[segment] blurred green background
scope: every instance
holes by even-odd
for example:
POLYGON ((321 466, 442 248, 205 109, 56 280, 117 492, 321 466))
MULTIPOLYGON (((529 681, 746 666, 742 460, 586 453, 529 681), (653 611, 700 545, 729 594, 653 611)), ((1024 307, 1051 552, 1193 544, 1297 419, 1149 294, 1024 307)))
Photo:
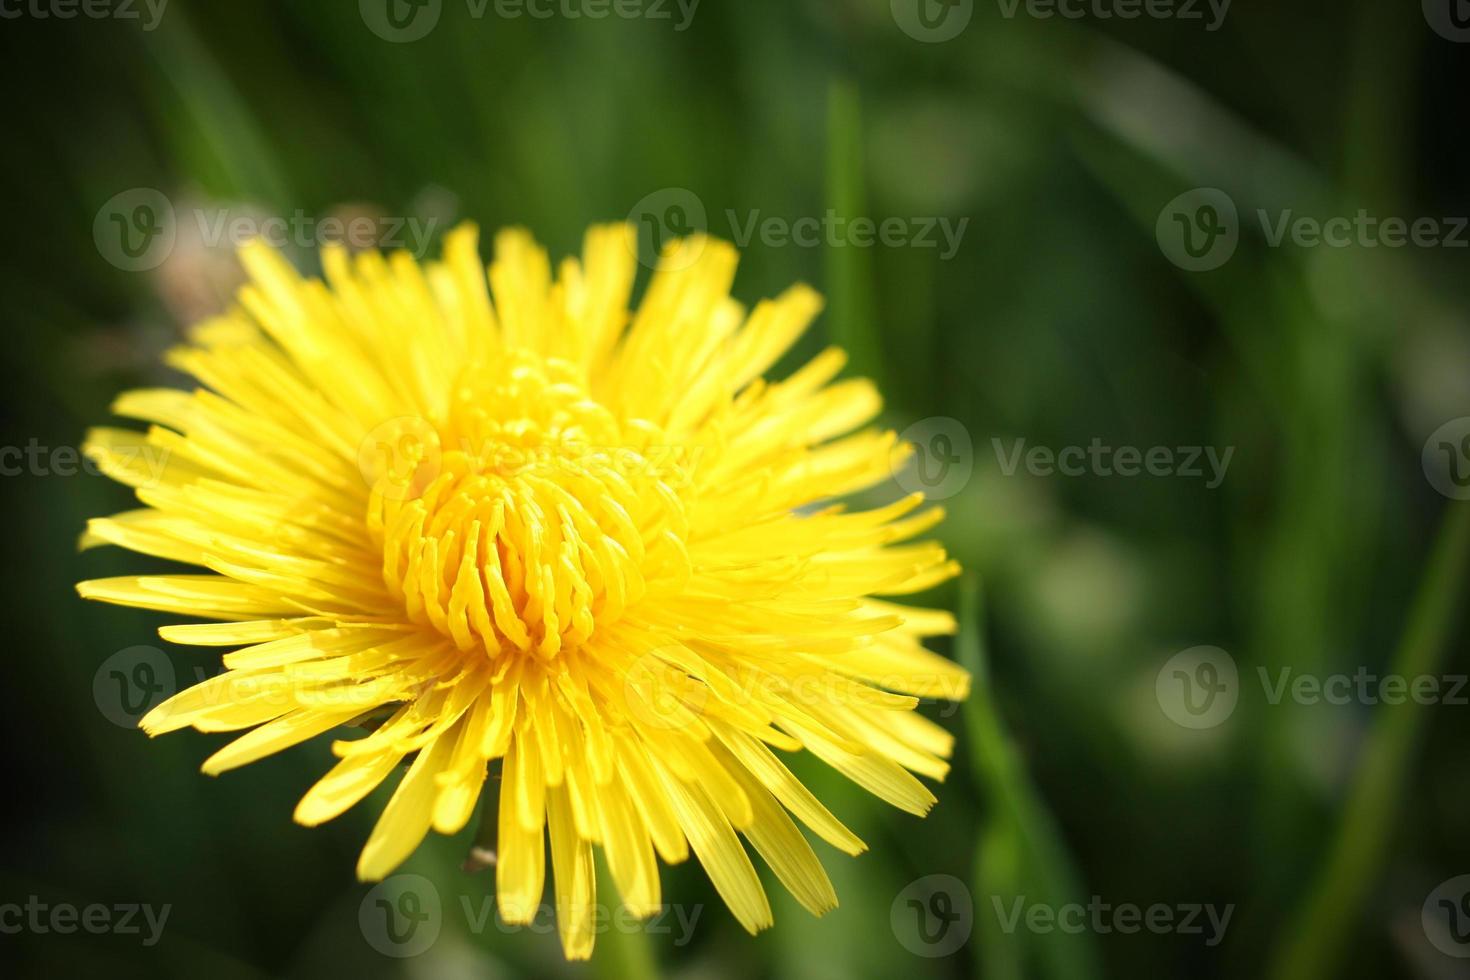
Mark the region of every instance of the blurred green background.
MULTIPOLYGON (((1007 2, 844 0, 641 5, 638 17, 508 17, 462 0, 392 8, 418 39, 396 41, 385 3, 170 3, 62 18, 66 0, 6 0, 0 25, 8 228, 0 257, 7 447, 45 447, 0 480, 7 506, 5 747, 12 769, 0 837, 0 903, 170 905, 160 942, 116 933, 0 931, 0 972, 7 976, 814 977, 1467 977, 1458 875, 1470 869, 1467 706, 1271 703, 1257 673, 1441 676, 1470 671, 1460 619, 1470 521, 1435 467, 1439 427, 1470 414, 1465 246, 1271 245, 1255 212, 1444 219, 1470 211, 1464 102, 1470 47, 1433 28, 1435 3, 1244 3, 1215 18, 1039 17, 1007 2), (184 733, 152 742, 108 717, 104 664, 121 649, 153 644, 162 616, 81 604, 74 581, 152 567, 137 555, 75 551, 84 519, 128 507, 127 492, 97 476, 67 473, 67 454, 123 386, 181 382, 157 362, 186 324, 222 307, 239 277, 229 246, 206 233, 216 219, 370 217, 379 233, 411 217, 433 233, 403 242, 421 252, 456 220, 529 225, 557 257, 577 248, 586 223, 631 218, 666 233, 696 219, 724 238, 766 218, 904 218, 906 241, 805 245, 758 234, 746 244, 736 294, 747 303, 804 278, 830 297, 803 354, 840 341, 888 395, 885 422, 954 459, 941 535, 975 577, 932 598, 966 612, 960 651, 982 680, 967 707, 928 706, 960 736, 953 773, 922 823, 806 764, 799 769, 872 849, 854 860, 818 843, 843 904, 818 921, 772 886, 777 927, 753 939, 741 932, 695 867, 665 870, 665 899, 699 916, 693 937, 608 930, 592 964, 564 964, 554 936, 474 924, 494 877, 458 869, 469 840, 432 837, 403 870, 432 880, 442 905, 439 939, 417 957, 383 956, 358 922, 370 892, 351 873, 383 793, 320 830, 291 824, 293 804, 329 760, 326 739, 214 780, 195 770, 223 738, 184 733), (1186 475, 1048 474, 1008 466, 1019 439, 1027 446, 1202 447, 1234 452, 1221 482, 1186 475), (1003 928, 1016 899, 1057 911, 1070 903, 1232 909, 1222 942, 1181 930, 1003 928), (1165 706, 1170 657, 1203 644, 1224 649, 1240 672, 1234 712, 1207 728, 1176 725, 1165 706), (1238 209, 1238 247, 1215 268, 1192 272, 1170 260, 1171 201, 1199 187, 1219 188, 1238 209), (167 253, 138 259, 105 243, 114 212, 130 218, 140 189, 163 197, 177 220, 167 253), (940 220, 964 231, 952 256, 911 234, 940 220)), ((167 650, 180 684, 218 666, 207 648, 167 650)))

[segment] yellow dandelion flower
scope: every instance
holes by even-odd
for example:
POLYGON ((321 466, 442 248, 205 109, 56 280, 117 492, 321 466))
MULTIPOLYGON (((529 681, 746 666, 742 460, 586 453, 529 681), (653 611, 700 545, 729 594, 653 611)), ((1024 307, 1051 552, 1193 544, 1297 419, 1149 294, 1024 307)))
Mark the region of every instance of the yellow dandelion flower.
POLYGON ((295 820, 313 826, 341 814, 408 763, 360 856, 359 877, 380 880, 411 854, 431 829, 453 835, 467 824, 498 759, 496 888, 505 921, 528 923, 542 901, 548 839, 560 938, 569 958, 592 953, 595 845, 629 911, 647 917, 661 905, 659 865, 696 856, 740 924, 753 932, 771 924, 771 910, 741 834, 803 905, 818 915, 837 905, 833 887, 794 817, 836 848, 857 855, 865 845, 818 801, 773 752, 807 751, 891 805, 923 815, 935 799, 914 774, 943 780, 953 738, 914 711, 919 697, 963 698, 968 675, 921 643, 955 628, 951 615, 881 600, 931 587, 957 570, 936 543, 906 543, 941 519, 918 495, 856 513, 829 502, 885 480, 902 450, 892 433, 865 429, 881 403, 868 380, 833 381, 845 358, 829 349, 780 382, 762 378, 819 311, 820 297, 800 284, 748 311, 729 296, 738 256, 729 244, 697 236, 670 246, 636 310, 628 309, 637 263, 633 228, 592 227, 581 256, 557 267, 525 231, 500 232, 487 276, 472 226, 449 234, 441 261, 324 250, 325 281, 304 278, 262 243, 241 250, 250 277, 233 312, 201 325, 168 361, 200 382, 195 391, 148 389, 122 394, 113 409, 149 429, 94 429, 85 450, 109 476, 133 487, 143 507, 89 522, 83 545, 112 544, 205 570, 85 581, 81 596, 210 621, 160 628, 169 642, 229 648, 221 673, 168 699, 140 722, 146 732, 247 730, 203 763, 215 775, 368 716, 381 722, 362 737, 332 743, 339 761, 298 803, 295 820))

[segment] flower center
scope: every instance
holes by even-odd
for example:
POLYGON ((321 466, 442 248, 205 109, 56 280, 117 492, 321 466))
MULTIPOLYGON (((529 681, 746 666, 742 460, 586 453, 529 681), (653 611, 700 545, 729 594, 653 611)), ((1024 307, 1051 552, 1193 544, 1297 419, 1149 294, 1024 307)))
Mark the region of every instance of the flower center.
POLYGON ((384 581, 413 620, 450 637, 461 650, 482 649, 492 656, 515 650, 550 658, 582 643, 651 591, 688 577, 685 508, 678 491, 688 483, 693 459, 668 444, 651 424, 621 421, 586 393, 570 365, 523 352, 500 355, 496 367, 467 370, 442 425, 417 420, 416 435, 393 450, 408 454, 394 481, 392 466, 376 484, 369 504, 368 529, 382 549, 384 581))

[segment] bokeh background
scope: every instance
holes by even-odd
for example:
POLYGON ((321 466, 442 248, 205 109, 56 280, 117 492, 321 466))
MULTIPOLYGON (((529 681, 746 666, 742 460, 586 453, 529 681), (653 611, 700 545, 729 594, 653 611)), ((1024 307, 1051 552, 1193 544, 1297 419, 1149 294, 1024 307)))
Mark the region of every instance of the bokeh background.
MULTIPOLYGON (((1272 701, 1258 674, 1452 676, 1470 671, 1461 612, 1470 531, 1458 482, 1470 405, 1466 240, 1392 247, 1370 236, 1340 247, 1270 241, 1256 215, 1433 218, 1446 240, 1470 207, 1464 97, 1470 58, 1453 3, 1258 3, 1123 20, 1109 0, 1073 19, 1004 0, 704 0, 693 9, 648 0, 634 17, 514 17, 462 0, 372 2, 67 6, 66 0, 0 3, 1 178, 8 220, 0 244, 5 416, 5 473, 3 754, 10 762, 0 842, 0 903, 169 905, 163 934, 0 932, 4 976, 814 977, 1466 977, 1470 792, 1465 765, 1470 706, 1272 701), (183 383, 157 363, 187 324, 225 305, 240 273, 218 224, 301 214, 308 239, 330 218, 368 217, 369 234, 431 253, 454 221, 527 225, 560 256, 593 220, 638 220, 648 246, 696 221, 725 238, 805 217, 904 219, 904 240, 863 246, 840 234, 813 247, 757 232, 746 245, 736 295, 749 302, 804 278, 830 299, 802 354, 839 341, 888 394, 885 422, 916 437, 951 516, 940 532, 973 576, 931 597, 965 612, 959 650, 981 681, 966 708, 929 705, 960 737, 953 772, 924 822, 889 809, 816 766, 799 767, 872 849, 852 860, 818 843, 843 905, 815 921, 772 886, 777 927, 754 939, 742 933, 696 869, 667 869, 664 897, 698 919, 694 934, 607 930, 592 964, 565 965, 554 936, 479 921, 493 880, 459 870, 469 838, 428 840, 404 869, 434 883, 439 935, 419 956, 386 956, 372 935, 373 896, 351 873, 383 793, 320 830, 292 825, 291 808, 329 758, 325 740, 213 780, 195 770, 223 738, 183 734, 151 742, 132 729, 107 665, 129 647, 158 646, 181 684, 217 667, 206 649, 169 648, 156 638, 157 615, 82 604, 75 580, 144 570, 147 559, 74 546, 86 518, 128 507, 126 491, 76 467, 75 447, 124 386, 183 383), (1223 478, 1010 467, 1019 439, 1028 447, 1200 447, 1231 455, 1223 478), (1003 927, 1017 899, 1058 912, 1070 903, 1231 909, 1222 940, 1200 915, 1201 930, 1003 927), (1203 645, 1239 670, 1230 710, 1195 728, 1177 723, 1170 658, 1203 645), (1237 210, 1235 251, 1181 259, 1179 234, 1216 228, 1221 193, 1237 210), (171 214, 171 241, 145 254, 121 248, 123 226, 145 243, 171 214), (955 249, 924 244, 921 226, 965 221, 955 249)), ((312 269, 313 249, 293 239, 292 260, 312 269)))

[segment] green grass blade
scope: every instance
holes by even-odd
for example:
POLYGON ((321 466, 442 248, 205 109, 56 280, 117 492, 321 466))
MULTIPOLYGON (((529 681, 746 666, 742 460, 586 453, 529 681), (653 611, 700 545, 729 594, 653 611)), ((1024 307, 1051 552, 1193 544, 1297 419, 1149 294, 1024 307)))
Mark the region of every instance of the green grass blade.
POLYGON ((179 13, 171 13, 167 28, 147 35, 150 42, 148 48, 171 92, 173 102, 163 100, 170 115, 168 120, 181 157, 189 160, 195 172, 209 176, 209 191, 219 195, 244 195, 283 209, 296 200, 288 178, 252 108, 230 79, 212 49, 201 40, 179 13))
MULTIPOLYGON (((1404 789, 1403 785, 1425 718, 1425 706, 1409 698, 1401 705, 1380 704, 1339 826, 1325 862, 1278 949, 1270 976, 1279 980, 1316 980, 1334 975, 1340 955, 1349 948, 1361 906, 1383 860, 1404 789)), ((1446 639, 1465 589, 1467 562, 1470 557, 1470 505, 1452 502, 1443 523, 1389 673, 1410 678, 1435 673, 1442 661, 1446 639)))
MULTIPOLYGON (((852 372, 881 383, 882 351, 876 324, 871 250, 849 243, 824 249, 829 331, 833 342, 847 350, 852 372)), ((864 176, 864 145, 859 96, 852 82, 834 79, 829 87, 826 142, 826 202, 829 212, 845 223, 868 214, 864 176)))
POLYGON ((655 952, 647 930, 642 922, 632 929, 626 927, 627 917, 619 908, 621 900, 601 855, 596 861, 598 882, 597 891, 601 905, 613 910, 609 926, 598 938, 592 964, 599 980, 657 980, 659 974, 655 952))
POLYGON ((1086 980, 1102 976, 1094 938, 1090 933, 1027 936, 1023 925, 1007 935, 1000 927, 989 889, 996 888, 995 897, 1008 904, 1023 895, 1028 905, 1087 904, 1080 880, 1054 821, 1033 788, 1002 725, 991 691, 983 634, 982 603, 978 581, 971 574, 961 582, 959 609, 960 630, 956 643, 958 659, 973 675, 973 690, 963 709, 974 777, 989 800, 986 821, 978 844, 975 913, 981 924, 980 944, 997 948, 979 950, 982 963, 998 964, 999 976, 1021 962, 1037 967, 1024 975, 1086 980))

